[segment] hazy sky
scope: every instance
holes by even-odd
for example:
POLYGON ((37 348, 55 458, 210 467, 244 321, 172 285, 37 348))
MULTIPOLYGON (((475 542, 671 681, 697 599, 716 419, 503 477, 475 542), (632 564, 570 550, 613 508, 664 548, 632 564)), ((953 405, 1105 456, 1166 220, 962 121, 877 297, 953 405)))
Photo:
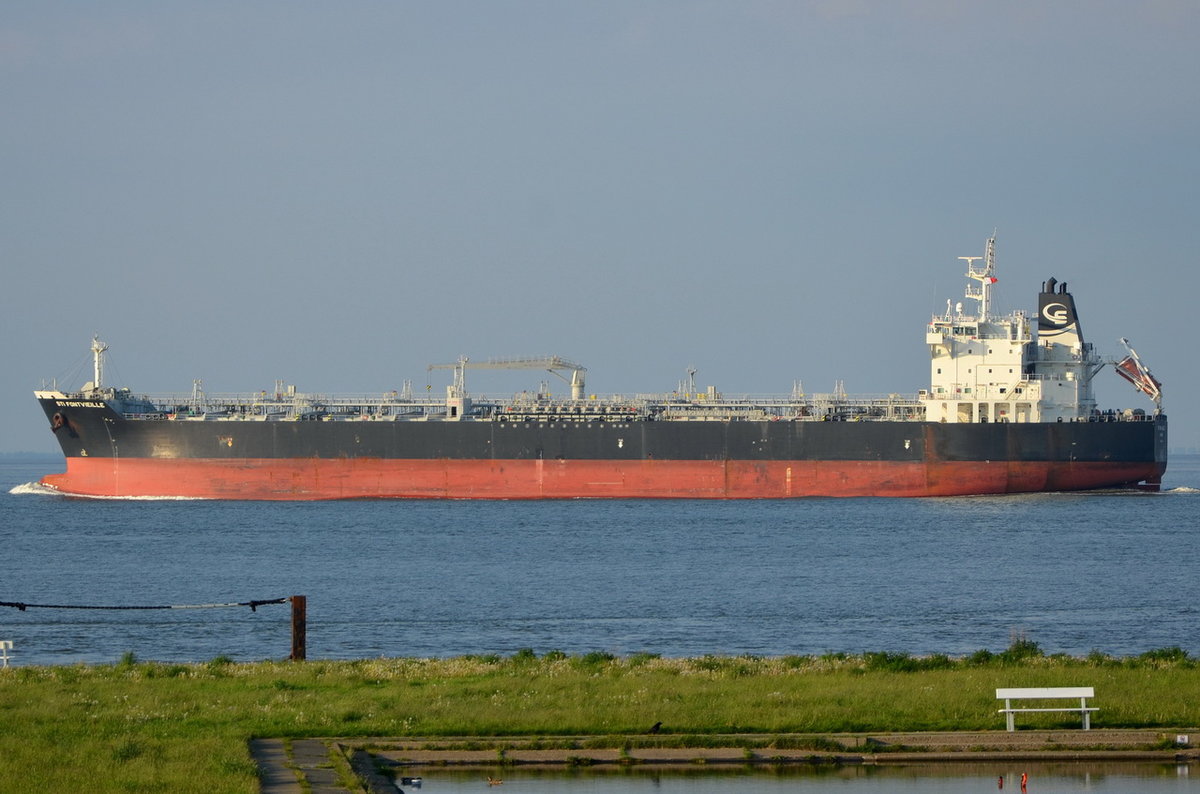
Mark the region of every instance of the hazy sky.
MULTIPOLYGON (((1127 335, 1165 386, 1173 447, 1200 447, 1200 421, 1184 412, 1200 392, 1196 363, 1197 227, 1200 190, 1200 3, 1190 0, 663 2, 72 2, 7 3, 0 17, 0 148, 3 366, 0 370, 0 451, 58 450, 31 392, 47 378, 75 389, 91 376, 87 348, 94 332, 111 344, 109 383, 143 392, 189 391, 194 377, 213 392, 258 391, 283 378, 306 391, 374 393, 428 381, 427 363, 553 353, 586 364, 591 393, 670 391, 694 364, 698 384, 736 393, 787 393, 798 378, 809 392, 914 393, 930 380, 924 323, 965 285, 961 255, 981 255, 985 239, 998 228, 998 308, 1034 308, 1041 281, 1068 280, 1087 340, 1114 356, 1127 335)), ((1097 377, 1105 407, 1153 407, 1108 370, 1097 377)), ((471 374, 473 392, 505 392, 538 382, 471 374)), ((431 383, 440 393, 450 373, 434 372, 431 383)))

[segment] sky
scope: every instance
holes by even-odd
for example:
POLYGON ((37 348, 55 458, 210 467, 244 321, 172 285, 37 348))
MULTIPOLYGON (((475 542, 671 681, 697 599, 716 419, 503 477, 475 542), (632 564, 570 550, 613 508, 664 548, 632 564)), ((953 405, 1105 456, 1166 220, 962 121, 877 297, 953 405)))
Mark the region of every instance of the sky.
MULTIPOLYGON (((586 365, 590 394, 669 392, 695 367, 697 384, 730 394, 834 391, 913 394, 930 380, 924 323, 965 289, 964 264, 997 231, 996 308, 1034 310, 1041 283, 1052 276, 1071 285, 1086 339, 1112 357, 1127 336, 1164 386, 1173 449, 1200 448, 1200 420, 1184 410, 1200 391, 1196 362, 1197 224, 1200 199, 1200 5, 1193 0, 839 0, 534 2, 525 0, 410 2, 9 2, 0 16, 0 329, 0 452, 58 450, 32 392, 46 383, 76 389, 89 379, 92 334, 110 344, 107 383, 141 392, 189 392, 198 377, 209 392, 254 392, 284 380, 307 392, 370 394, 400 388, 405 380, 442 392, 451 374, 426 365, 456 360, 555 354, 586 365)), ((549 375, 468 373, 470 391, 496 395, 534 386, 549 375)), ((1096 376, 1102 407, 1153 407, 1110 370, 1096 376)))

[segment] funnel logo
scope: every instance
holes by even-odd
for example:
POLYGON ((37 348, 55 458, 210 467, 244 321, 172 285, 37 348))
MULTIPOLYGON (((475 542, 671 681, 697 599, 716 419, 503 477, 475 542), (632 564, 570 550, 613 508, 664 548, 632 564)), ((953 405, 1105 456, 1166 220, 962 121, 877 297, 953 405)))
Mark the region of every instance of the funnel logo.
POLYGON ((1067 307, 1061 303, 1056 302, 1046 304, 1041 311, 1043 318, 1050 324, 1059 326, 1067 324, 1070 318, 1070 313, 1067 307))
POLYGON ((1066 293, 1044 293, 1039 297, 1038 322, 1039 332, 1046 338, 1052 338, 1058 341, 1074 335, 1082 343, 1082 334, 1078 325, 1078 317, 1072 297, 1066 293))

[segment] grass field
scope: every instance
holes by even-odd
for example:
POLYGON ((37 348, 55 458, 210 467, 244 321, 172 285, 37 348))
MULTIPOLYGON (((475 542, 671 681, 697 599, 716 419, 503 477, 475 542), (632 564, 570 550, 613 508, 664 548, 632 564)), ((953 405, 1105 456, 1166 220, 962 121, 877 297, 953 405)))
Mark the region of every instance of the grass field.
MULTIPOLYGON (((1096 688, 1094 728, 1200 727, 1200 664, 1175 647, 1128 658, 1044 656, 1034 643, 1021 641, 999 655, 982 651, 964 659, 893 654, 666 659, 648 655, 615 658, 602 652, 572 657, 559 653, 432 659, 236 663, 220 658, 201 664, 140 663, 128 656, 116 665, 0 669, 0 791, 192 792, 255 792, 258 781, 245 744, 251 737, 374 736, 639 735, 661 720, 664 736, 739 733, 883 732, 1004 729, 993 689, 1016 686, 1092 686, 1096 688)), ((1021 724, 1033 727, 1078 727, 1078 716, 1030 715, 1021 724)))

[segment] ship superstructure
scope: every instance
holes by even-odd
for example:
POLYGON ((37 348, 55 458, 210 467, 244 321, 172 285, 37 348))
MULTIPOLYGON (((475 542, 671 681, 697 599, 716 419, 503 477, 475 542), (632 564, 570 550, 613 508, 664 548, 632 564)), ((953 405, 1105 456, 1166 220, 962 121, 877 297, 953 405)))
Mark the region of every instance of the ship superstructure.
POLYGON ((1036 318, 1032 320, 1023 310, 996 317, 990 313, 992 287, 997 281, 995 266, 995 237, 987 239, 985 257, 960 257, 968 262, 966 300, 977 303, 976 313, 965 313, 961 302, 930 321, 926 338, 931 350, 931 388, 920 395, 927 421, 966 423, 977 422, 1051 422, 1088 420, 1098 414, 1092 379, 1106 364, 1090 344, 1084 341, 1073 297, 1054 277, 1043 283, 1036 318))
POLYGON ((905 496, 1068 490, 1158 484, 1166 464, 1166 418, 1161 409, 1161 387, 1132 350, 1116 370, 1155 400, 1155 410, 1098 410, 1092 380, 1106 363, 1083 338, 1073 296, 1054 277, 1043 283, 1036 318, 1019 311, 994 316, 991 307, 996 268, 994 235, 980 257, 965 257, 969 284, 964 298, 973 306, 949 305, 925 327, 931 357, 930 384, 912 395, 849 396, 840 387, 827 394, 806 394, 797 381, 790 394, 773 397, 735 396, 695 387, 694 372, 673 392, 627 396, 589 394, 583 365, 555 356, 435 364, 428 369, 454 372, 443 397, 415 393, 409 381, 399 390, 362 396, 308 394, 280 381, 270 390, 238 395, 207 395, 198 380, 189 395, 140 395, 103 385, 105 343, 93 339, 94 380, 72 394, 49 388, 36 393, 67 458, 67 472, 43 481, 69 494, 142 496, 171 495, 264 499, 407 497, 466 498, 905 496), (569 395, 555 397, 548 385, 500 399, 467 392, 466 372, 477 368, 546 371, 569 384, 569 395))

